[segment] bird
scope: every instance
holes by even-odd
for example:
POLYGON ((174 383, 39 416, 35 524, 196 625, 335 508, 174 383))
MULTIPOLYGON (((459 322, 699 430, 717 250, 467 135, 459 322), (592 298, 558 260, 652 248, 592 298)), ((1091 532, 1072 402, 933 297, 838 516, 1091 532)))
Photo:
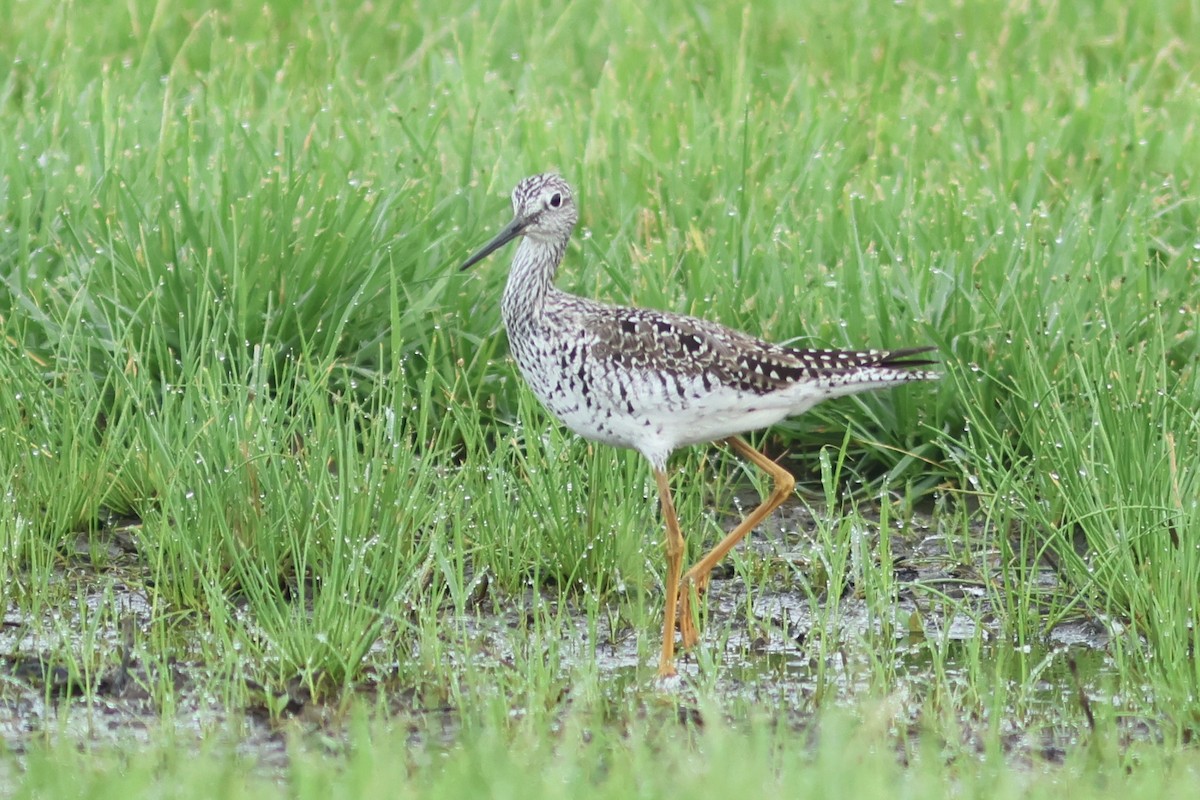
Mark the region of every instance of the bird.
POLYGON ((649 462, 656 484, 665 530, 664 628, 658 666, 659 678, 675 677, 675 631, 678 624, 681 648, 692 648, 700 638, 690 605, 705 591, 712 570, 743 537, 791 496, 795 485, 792 474, 752 446, 741 436, 805 412, 822 400, 908 382, 937 379, 939 373, 921 368, 937 363, 920 356, 936 348, 842 350, 804 349, 775 344, 706 319, 651 309, 608 304, 559 289, 554 282, 579 216, 574 192, 561 176, 551 171, 522 179, 512 192, 513 219, 458 268, 463 272, 513 240, 520 238, 501 298, 501 314, 512 356, 529 388, 550 413, 575 433, 587 439, 637 451, 649 462), (683 572, 685 542, 672 497, 667 470, 668 457, 678 448, 719 441, 769 475, 774 487, 759 505, 692 567, 683 572))

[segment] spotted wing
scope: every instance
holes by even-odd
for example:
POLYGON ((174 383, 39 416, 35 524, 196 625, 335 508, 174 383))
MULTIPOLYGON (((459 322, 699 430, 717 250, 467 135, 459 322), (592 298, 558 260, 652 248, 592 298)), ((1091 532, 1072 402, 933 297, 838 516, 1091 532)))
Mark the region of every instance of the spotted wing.
POLYGON ((706 385, 725 385, 740 391, 767 394, 800 382, 840 376, 870 368, 894 368, 899 371, 934 363, 913 357, 932 348, 849 351, 798 349, 772 344, 727 327, 694 317, 664 313, 647 309, 599 307, 595 310, 605 317, 590 325, 596 340, 592 353, 593 357, 610 361, 615 367, 632 371, 655 369, 701 380, 706 385))

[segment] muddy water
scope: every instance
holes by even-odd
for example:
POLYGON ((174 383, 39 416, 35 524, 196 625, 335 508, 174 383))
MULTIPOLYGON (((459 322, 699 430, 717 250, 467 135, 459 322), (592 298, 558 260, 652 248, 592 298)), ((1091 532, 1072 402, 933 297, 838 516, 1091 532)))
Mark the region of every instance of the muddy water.
MULTIPOLYGON (((669 694, 688 705, 698 686, 719 697, 752 702, 804 726, 822 703, 882 697, 898 726, 918 728, 935 684, 950 703, 961 702, 964 737, 980 738, 994 712, 1005 716, 1000 727, 1015 754, 1055 759, 1079 737, 1089 702, 1105 700, 1109 629, 1102 621, 1078 615, 1064 620, 1035 643, 1019 645, 1005 639, 989 582, 997 580, 999 558, 982 535, 973 542, 948 542, 932 518, 919 516, 889 531, 892 588, 887 602, 853 582, 855 559, 877 559, 878 520, 851 530, 843 579, 828 576, 839 567, 822 562, 814 542, 818 512, 797 502, 778 513, 741 546, 749 582, 730 567, 715 574, 706 599, 706 623, 701 646, 706 658, 684 656, 679 663, 682 681, 663 685, 653 679, 657 630, 636 630, 618 614, 613 625, 597 625, 565 599, 529 592, 518 598, 482 596, 469 617, 446 615, 445 624, 466 642, 461 658, 489 660, 502 671, 529 642, 525 631, 534 606, 571 620, 573 635, 558 644, 564 680, 586 660, 612 694, 649 698, 669 694), (986 691, 1006 697, 996 708, 975 696, 974 662, 998 666, 986 691)), ((50 737, 149 743, 168 726, 175 737, 220 731, 268 767, 286 762, 286 740, 266 706, 327 734, 339 735, 341 723, 294 686, 247 708, 229 709, 203 692, 205 665, 180 661, 152 667, 139 662, 137 640, 150 629, 151 607, 135 576, 136 558, 127 553, 112 553, 117 565, 100 577, 72 567, 55 577, 72 588, 70 605, 44 611, 40 619, 24 619, 10 603, 0 632, 0 738, 8 750, 20 753, 30 741, 50 737), (177 706, 166 721, 147 689, 168 682, 177 706), (46 663, 45 653, 77 653, 72 663, 46 663), (128 568, 130 581, 113 578, 128 568)), ((399 714, 427 715, 415 692, 375 682, 367 691, 392 693, 388 704, 399 714)), ((1050 597, 1059 581, 1049 564, 1034 563, 1026 574, 1050 597)), ((454 735, 453 708, 436 709, 445 735, 454 735)), ((395 653, 390 642, 381 642, 376 653, 395 653)))
MULTIPOLYGON (((658 628, 638 630, 620 620, 612 625, 589 623, 587 615, 537 593, 480 604, 494 610, 455 621, 496 662, 520 661, 523 644, 515 635, 539 609, 553 619, 575 619, 574 636, 557 652, 565 670, 592 664, 612 693, 641 697, 652 691, 674 693, 686 704, 700 686, 704 693, 750 702, 804 726, 824 703, 862 701, 887 704, 897 726, 917 731, 932 706, 952 706, 968 745, 979 744, 989 729, 998 729, 1014 756, 1057 760, 1083 734, 1093 703, 1114 703, 1107 647, 1120 625, 1073 611, 1029 642, 1016 642, 1003 627, 1006 611, 993 605, 1001 599, 1001 555, 980 527, 968 541, 949 541, 932 517, 919 515, 889 530, 890 594, 854 585, 855 559, 870 558, 878 563, 878 518, 851 532, 839 581, 828 578, 839 566, 824 563, 814 542, 820 512, 797 502, 778 512, 738 547, 745 566, 716 572, 705 600, 706 618, 700 647, 705 657, 683 654, 678 663, 682 682, 655 683, 658 628), (979 686, 980 673, 990 685, 979 686)), ((1030 562, 1022 570, 1048 608, 1063 600, 1059 577, 1050 563, 1030 562)), ((1130 715, 1126 738, 1152 736, 1151 725, 1130 715)))

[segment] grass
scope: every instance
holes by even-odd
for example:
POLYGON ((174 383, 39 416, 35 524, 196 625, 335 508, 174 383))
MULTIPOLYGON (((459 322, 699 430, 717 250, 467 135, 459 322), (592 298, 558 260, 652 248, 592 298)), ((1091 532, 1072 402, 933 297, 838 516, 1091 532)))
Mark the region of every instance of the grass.
MULTIPOLYGON (((6 606, 6 703, 28 696, 90 710, 104 698, 104 678, 131 658, 162 741, 127 755, 100 745, 81 753, 49 717, 7 739, 6 770, 30 792, 131 793, 172 776, 222 775, 231 793, 252 770, 225 747, 223 722, 205 723, 203 756, 193 761, 173 713, 205 699, 231 724, 260 705, 281 726, 290 700, 330 713, 328 752, 318 732, 290 727, 287 776, 298 795, 420 783, 429 796, 520 786, 533 767, 542 794, 641 790, 811 786, 812 791, 1047 793, 1069 780, 1098 796, 1138 790, 1166 795, 1194 777, 1200 674, 1193 656, 1200 603, 1197 328, 1199 285, 1196 3, 863 3, 796 10, 792 4, 561 2, 306 4, 44 6, 0 0, 1 31, 0 349, 0 594, 6 606), (693 688, 707 723, 700 733, 663 723, 651 678, 662 563, 652 480, 637 456, 576 440, 544 415, 508 363, 498 310, 503 253, 463 276, 452 267, 508 218, 505 195, 521 176, 555 167, 579 189, 582 219, 559 284, 604 299, 700 314, 780 340, 827 346, 937 345, 946 375, 940 383, 830 404, 772 430, 766 444, 800 476, 820 520, 800 569, 786 559, 740 552, 733 561, 746 593, 732 618, 713 612, 693 688), (735 697, 723 648, 782 582, 816 603, 804 688, 764 716, 735 697), (932 532, 987 603, 900 577, 893 553, 916 509, 933 510, 932 532), (1111 638, 1096 674, 1058 680, 1061 718, 1046 714, 1038 683, 1066 663, 1053 629, 1081 617, 1100 621, 1111 638), (1064 726, 1078 732, 1060 767, 1025 766, 1007 733, 1064 726), (451 707, 460 736, 411 750, 395 705, 412 710, 451 707), (598 672, 590 652, 631 638, 641 662, 629 672, 598 672), (838 615, 861 599, 871 611, 866 632, 847 635, 838 615), (900 620, 893 609, 914 586, 930 605, 900 620), (963 640, 943 628, 956 611, 981 623, 963 640), (979 756, 955 751, 965 736, 981 742, 979 756), (899 647, 904 625, 923 631, 899 647)), ((676 498, 693 553, 715 539, 744 474, 712 449, 676 456, 676 498)))
MULTIPOLYGON (((356 723, 345 751, 337 754, 299 748, 291 753, 291 767, 272 782, 232 755, 206 752, 184 758, 172 747, 153 753, 95 755, 64 747, 29 758, 30 779, 59 796, 114 796, 161 781, 169 797, 274 797, 369 797, 383 794, 405 798, 461 796, 483 790, 495 797, 658 797, 677 791, 700 796, 726 796, 730 793, 786 792, 833 797, 938 796, 947 775, 947 754, 929 741, 915 738, 897 750, 890 734, 872 720, 864 722, 839 716, 830 720, 813 755, 801 756, 777 750, 778 730, 755 718, 738 727, 718 723, 681 735, 661 720, 639 723, 624 737, 605 729, 594 730, 572 717, 553 735, 521 723, 501 731, 487 730, 465 734, 462 741, 437 753, 438 769, 430 769, 419 756, 406 755, 410 746, 406 732, 356 723)), ((1196 777, 1195 753, 1164 761, 1159 751, 1138 752, 1122 767, 1105 766, 1100 754, 1085 752, 1055 770, 1006 770, 971 753, 950 753, 956 794, 966 797, 1059 797, 1066 781, 1080 797, 1111 797, 1117 790, 1161 798, 1188 797, 1196 777)))

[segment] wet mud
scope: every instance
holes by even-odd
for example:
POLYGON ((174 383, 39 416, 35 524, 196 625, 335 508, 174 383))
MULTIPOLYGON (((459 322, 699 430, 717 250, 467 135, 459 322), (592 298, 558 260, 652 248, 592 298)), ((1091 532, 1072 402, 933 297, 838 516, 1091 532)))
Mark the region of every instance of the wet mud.
MULTIPOLYGON (((1004 631, 1005 610, 994 606, 1005 594, 994 587, 1004 566, 995 543, 982 534, 971 541, 950 541, 929 515, 889 524, 886 552, 880 553, 878 518, 849 531, 845 564, 825 564, 813 539, 827 513, 796 501, 783 508, 739 546, 738 567, 727 564, 716 572, 703 603, 704 625, 700 650, 679 658, 680 679, 664 683, 654 678, 658 628, 639 626, 621 613, 619 599, 609 620, 601 624, 556 592, 528 591, 517 597, 501 597, 483 580, 468 615, 444 609, 447 654, 453 659, 472 659, 474 669, 503 671, 545 644, 530 637, 530 618, 549 612, 569 634, 554 643, 564 711, 573 703, 571 675, 583 665, 594 670, 605 693, 620 707, 662 708, 664 696, 683 723, 703 722, 698 697, 738 699, 803 729, 825 703, 868 701, 886 707, 902 743, 920 738, 924 715, 939 704, 958 714, 964 745, 970 748, 998 725, 1014 758, 1058 761, 1086 732, 1091 703, 1110 701, 1106 650, 1117 623, 1073 611, 1033 642, 1014 643, 1004 631), (999 707, 980 702, 970 671, 980 663, 1008 665, 984 691, 1009 693, 999 707), (887 561, 887 587, 859 587, 851 576, 881 571, 855 569, 854 558, 887 561), (934 685, 942 697, 931 702, 934 685)), ((268 769, 286 764, 288 736, 311 733, 338 740, 347 724, 337 698, 315 702, 299 678, 272 689, 245 678, 247 705, 231 709, 205 691, 208 666, 183 658, 155 664, 141 663, 139 640, 151 629, 151 601, 136 579, 136 555, 115 544, 103 575, 70 565, 55 576, 73 592, 73 603, 26 619, 10 600, 0 630, 0 740, 9 752, 20 754, 34 741, 67 736, 81 741, 149 744, 159 735, 207 737, 217 731, 268 769), (165 712, 152 698, 171 695, 175 707, 165 712)), ((398 682, 387 661, 401 658, 393 644, 381 639, 364 683, 354 689, 411 726, 414 745, 451 742, 455 734, 457 712, 447 695, 398 682)), ((1053 564, 1031 559, 1022 572, 1050 599, 1060 590, 1053 564)), ((1131 717, 1124 735, 1131 739, 1154 737, 1153 722, 1131 717)), ((513 714, 523 713, 515 697, 513 714)))

